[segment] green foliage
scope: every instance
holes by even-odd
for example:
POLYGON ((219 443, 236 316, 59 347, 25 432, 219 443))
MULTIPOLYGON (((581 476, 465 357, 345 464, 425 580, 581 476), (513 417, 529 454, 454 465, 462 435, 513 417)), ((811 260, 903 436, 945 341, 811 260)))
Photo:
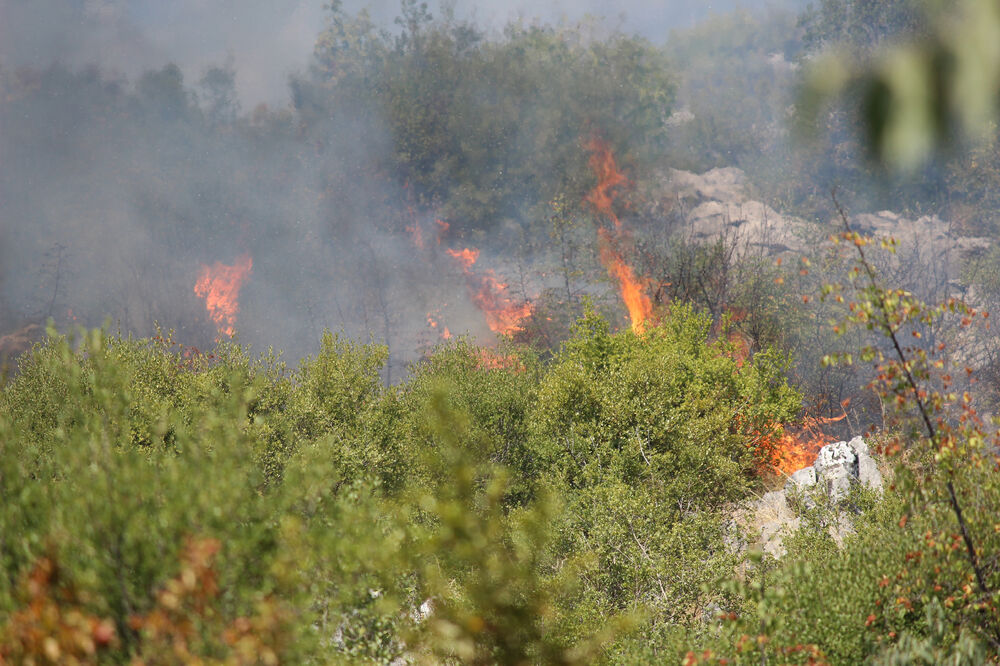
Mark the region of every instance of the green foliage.
POLYGON ((0 393, 0 624, 11 642, 4 658, 55 650, 125 661, 169 653, 182 660, 218 655, 240 664, 250 653, 294 661, 338 654, 338 659, 387 663, 403 654, 474 661, 578 663, 635 650, 627 631, 642 624, 673 639, 708 600, 702 590, 736 561, 716 544, 723 516, 715 510, 753 485, 758 461, 730 421, 738 412, 747 424, 791 418, 799 397, 780 380, 781 360, 766 352, 738 368, 725 343, 706 343, 708 319, 681 308, 645 337, 610 333, 607 323, 591 312, 578 323, 576 334, 548 366, 518 347, 484 350, 462 341, 436 349, 399 388, 385 389, 379 380, 386 349, 324 334, 318 353, 289 373, 273 352, 254 360, 238 345, 223 343, 207 355, 177 345, 169 336, 140 341, 94 331, 72 338, 55 333, 20 363, 21 371, 0 393), (594 431, 582 470, 565 453, 563 435, 580 444, 585 428, 594 431), (40 630, 43 608, 59 621, 40 630), (429 599, 430 615, 418 610, 429 599))
MULTIPOLYGON (((810 68, 802 104, 807 118, 814 119, 830 98, 848 94, 860 111, 865 144, 877 158, 893 169, 913 170, 920 166, 938 149, 947 147, 957 137, 982 138, 995 117, 997 90, 1000 85, 1000 54, 995 47, 1000 33, 1000 16, 994 3, 984 0, 968 0, 935 15, 934 29, 888 48, 881 50, 875 59, 844 53, 833 54, 821 59, 810 68)), ((865 21, 864 11, 886 14, 884 23, 916 23, 908 3, 876 3, 836 2, 823 5, 843 11, 858 4, 867 5, 863 11, 854 13, 860 21, 865 21)), ((827 19, 816 17, 817 25, 823 25, 827 19)), ((846 30, 850 30, 849 24, 838 22, 846 30)))
POLYGON ((928 3, 921 0, 820 0, 817 4, 812 4, 800 15, 799 24, 804 29, 803 42, 807 51, 815 53, 831 46, 849 46, 855 49, 872 50, 887 40, 909 37, 926 32, 928 28, 925 11, 928 3))
POLYGON ((579 321, 574 336, 565 345, 541 385, 535 424, 538 454, 560 473, 570 487, 584 487, 609 477, 632 485, 649 475, 662 483, 667 505, 685 497, 710 497, 717 504, 743 495, 753 479, 761 452, 747 446, 745 434, 792 419, 799 408, 799 396, 780 378, 784 363, 774 352, 761 353, 741 368, 724 341, 707 344, 710 320, 686 307, 676 306, 661 325, 642 337, 629 333, 611 334, 606 323, 591 313, 579 321))
MULTIPOLYGON (((863 513, 841 550, 826 533, 827 522, 841 520, 835 513, 809 515, 805 530, 788 541, 789 553, 768 576, 777 595, 766 611, 744 609, 730 615, 733 623, 716 654, 735 654, 754 663, 765 651, 785 655, 802 647, 832 663, 856 663, 867 659, 877 663, 978 663, 995 658, 1000 630, 995 594, 1000 578, 995 554, 1000 548, 995 520, 1000 489, 996 482, 995 433, 977 414, 969 391, 958 392, 944 344, 929 348, 916 344, 934 324, 953 316, 961 319, 961 328, 971 327, 978 313, 954 298, 937 305, 927 305, 905 290, 883 287, 870 259, 875 241, 847 228, 841 237, 856 249, 857 264, 849 274, 854 298, 840 327, 860 327, 887 338, 888 347, 869 346, 860 350, 861 361, 873 363, 877 376, 872 385, 889 409, 888 420, 902 435, 885 439, 881 450, 897 459, 887 498, 880 503, 860 495, 848 501, 863 513)), ((829 285, 827 292, 842 298, 840 285, 829 285)), ((896 244, 889 238, 880 244, 891 252, 896 244)), ((834 360, 851 363, 854 357, 844 354, 834 360)))
POLYGON ((542 368, 527 350, 503 347, 496 351, 473 347, 467 340, 439 347, 422 363, 415 368, 412 377, 399 396, 401 430, 399 435, 410 449, 421 454, 435 450, 435 425, 424 416, 432 410, 442 382, 448 382, 448 408, 465 414, 468 420, 468 437, 463 440, 467 445, 485 447, 467 451, 468 456, 479 463, 503 465, 512 472, 507 489, 509 502, 520 502, 530 497, 538 471, 527 447, 528 431, 542 368))
POLYGON ((383 119, 392 138, 393 153, 388 166, 398 181, 413 187, 418 203, 437 208, 442 216, 453 221, 453 231, 487 230, 503 218, 524 219, 529 209, 562 193, 579 202, 591 185, 583 142, 597 132, 636 157, 648 156, 665 137, 663 124, 673 99, 673 80, 660 51, 639 38, 614 33, 599 39, 589 38, 583 29, 508 26, 502 37, 488 37, 475 27, 447 16, 438 20, 415 4, 408 5, 399 20, 403 32, 396 37, 377 31, 365 15, 349 16, 337 2, 331 8, 329 28, 317 39, 315 81, 296 83, 308 118, 349 99, 383 119))
POLYGON ((358 344, 327 331, 323 334, 318 355, 304 359, 290 380, 294 388, 280 417, 290 423, 292 442, 324 440, 322 444, 337 461, 339 469, 352 478, 363 477, 376 470, 385 487, 398 488, 402 482, 401 453, 378 419, 381 408, 382 390, 380 372, 387 360, 386 347, 358 344))
MULTIPOLYGON (((724 342, 708 343, 709 318, 677 305, 661 325, 640 338, 629 331, 611 335, 607 323, 591 312, 583 317, 542 381, 533 420, 532 446, 549 478, 567 499, 567 511, 557 525, 557 554, 592 553, 597 564, 583 575, 584 585, 574 606, 577 627, 582 634, 595 617, 640 608, 651 614, 643 630, 667 635, 696 620, 718 594, 704 592, 735 563, 733 555, 721 547, 724 503, 743 497, 755 485, 764 453, 751 448, 749 432, 766 424, 792 419, 799 406, 799 396, 781 379, 782 360, 772 353, 760 354, 740 368, 724 342)), ((623 655, 634 650, 628 640, 617 648, 623 655)))
POLYGON ((558 664, 589 663, 602 645, 629 622, 626 618, 596 620, 582 636, 560 632, 559 621, 578 582, 579 564, 568 558, 552 559, 549 545, 552 539, 551 521, 558 518, 557 499, 547 495, 531 506, 505 512, 508 476, 501 467, 480 463, 474 453, 484 445, 471 443, 476 437, 467 416, 449 405, 451 392, 443 384, 433 391, 425 417, 438 445, 430 464, 447 469, 432 489, 419 491, 412 504, 426 514, 429 523, 426 537, 420 538, 416 547, 422 593, 433 601, 420 639, 432 653, 470 663, 520 664, 525 663, 558 664))
MULTIPOLYGON (((775 168, 774 161, 786 168, 787 148, 784 142, 784 120, 788 106, 792 101, 791 90, 796 77, 788 61, 800 49, 794 14, 774 11, 764 15, 741 12, 718 14, 688 29, 674 32, 666 45, 667 54, 680 79, 677 104, 690 113, 688 118, 677 116, 669 131, 669 153, 671 166, 697 171, 718 167, 739 166, 756 179, 761 168, 775 168)), ((790 169, 781 168, 781 176, 787 179, 790 169)))

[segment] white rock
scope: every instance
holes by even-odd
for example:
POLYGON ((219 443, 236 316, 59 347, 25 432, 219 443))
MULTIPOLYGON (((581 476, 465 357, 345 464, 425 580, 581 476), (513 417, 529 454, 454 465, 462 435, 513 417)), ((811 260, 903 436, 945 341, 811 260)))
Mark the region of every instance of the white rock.
POLYGON ((859 436, 854 438, 848 443, 856 455, 857 459, 856 470, 858 481, 864 485, 881 493, 883 487, 882 476, 875 461, 871 456, 869 452, 869 447, 862 437, 859 436))
POLYGON ((790 475, 785 486, 786 490, 801 490, 815 485, 817 481, 816 473, 814 468, 810 466, 799 470, 790 475))
POLYGON ((818 484, 830 498, 835 501, 845 498, 849 491, 851 482, 857 478, 857 456, 847 442, 842 441, 822 447, 814 465, 818 484))

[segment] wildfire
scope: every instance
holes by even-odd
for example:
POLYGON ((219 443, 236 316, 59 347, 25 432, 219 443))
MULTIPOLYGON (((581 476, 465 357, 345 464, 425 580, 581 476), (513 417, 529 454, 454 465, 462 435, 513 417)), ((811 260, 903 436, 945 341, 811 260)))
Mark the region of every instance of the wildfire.
POLYGON ((414 245, 421 250, 425 247, 421 228, 415 221, 414 224, 405 226, 405 230, 411 235, 414 245))
MULTIPOLYGON (((435 316, 438 312, 429 312, 427 315, 427 322, 431 329, 437 331, 439 327, 439 323, 435 316)), ((440 335, 441 339, 447 340, 451 338, 452 336, 447 326, 441 327, 440 335)))
POLYGON ((517 373, 524 372, 525 369, 523 364, 516 356, 501 354, 485 348, 480 348, 475 351, 478 369, 495 370, 509 370, 517 373))
POLYGON ((633 331, 637 334, 645 333, 645 324, 652 316, 652 301, 645 292, 645 283, 636 276, 631 266, 626 262, 617 248, 617 244, 607 229, 598 229, 600 259, 611 277, 618 281, 621 297, 628 310, 633 331))
POLYGON ((851 399, 846 399, 841 404, 843 413, 835 417, 822 417, 806 416, 801 425, 796 427, 785 426, 779 429, 771 446, 773 453, 772 463, 775 470, 784 474, 790 474, 814 463, 820 449, 834 439, 823 432, 823 426, 843 420, 847 417, 846 409, 851 399))
POLYGON ((220 335, 233 336, 235 328, 236 316, 239 311, 238 297, 241 286, 252 271, 252 257, 248 254, 242 254, 233 266, 216 262, 210 266, 203 264, 194 288, 194 293, 205 300, 209 315, 215 324, 220 335))
POLYGON ((475 248, 465 248, 461 250, 446 249, 447 254, 452 257, 461 265, 472 300, 484 314, 489 328, 496 333, 509 334, 521 329, 520 321, 532 314, 532 305, 527 302, 518 303, 511 299, 507 292, 508 284, 498 280, 493 271, 489 270, 482 273, 476 273, 472 269, 479 256, 479 250, 475 248))
POLYGON ((435 219, 435 223, 438 228, 437 235, 437 244, 440 245, 445 234, 449 231, 450 227, 450 223, 447 222, 440 219, 435 219))
POLYGON ((603 228, 598 229, 600 260, 610 276, 617 281, 622 299, 628 310, 633 331, 638 334, 645 333, 646 323, 652 319, 652 302, 646 291, 646 281, 637 276, 632 268, 624 259, 620 247, 630 236, 622 229, 620 220, 612 209, 617 189, 629 182, 619 170, 609 144, 596 137, 587 142, 586 148, 591 152, 589 163, 598 179, 598 183, 585 199, 592 205, 598 213, 610 219, 613 224, 613 232, 603 228))
POLYGON ((586 200, 592 204, 599 213, 608 217, 614 222, 616 229, 620 229, 620 220, 614 212, 612 207, 615 197, 615 189, 628 183, 627 178, 619 171, 609 143, 595 136, 587 143, 586 148, 592 153, 588 163, 599 180, 597 186, 586 196, 586 200))
MULTIPOLYGON (((426 249, 426 243, 424 235, 424 230, 418 221, 416 213, 411 205, 407 204, 407 209, 411 222, 404 227, 405 231, 409 233, 414 246, 421 250, 426 249)), ((443 239, 450 227, 449 223, 440 219, 434 219, 434 237, 437 245, 441 245, 443 239)))
POLYGON ((472 266, 477 262, 480 251, 475 248, 471 249, 467 248, 460 250, 454 250, 449 248, 445 250, 447 254, 457 260, 465 273, 469 273, 472 266))

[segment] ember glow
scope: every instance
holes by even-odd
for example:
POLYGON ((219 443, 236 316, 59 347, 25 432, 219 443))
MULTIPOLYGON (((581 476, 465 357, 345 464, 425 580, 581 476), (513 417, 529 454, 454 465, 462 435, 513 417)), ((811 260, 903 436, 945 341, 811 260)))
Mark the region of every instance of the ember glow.
POLYGON ((510 355, 504 355, 486 348, 482 348, 475 351, 478 369, 489 370, 508 370, 517 373, 523 372, 525 369, 523 364, 516 356, 510 355))
POLYGON ((508 292, 508 284, 500 281, 492 270, 478 273, 471 269, 479 258, 479 250, 475 248, 466 248, 461 250, 446 249, 447 254, 452 257, 461 265, 472 300, 485 316, 487 324, 492 331, 501 334, 511 334, 521 329, 521 321, 532 313, 532 305, 528 302, 517 302, 511 298, 508 292))
POLYGON ((205 300, 206 308, 220 335, 233 336, 235 329, 236 316, 239 311, 238 297, 241 286, 252 271, 252 258, 248 253, 239 257, 234 265, 228 265, 216 262, 210 266, 203 264, 197 281, 194 287, 194 293, 205 300))
POLYGON ((599 182, 585 198, 599 213, 613 222, 613 231, 602 228, 598 229, 599 253, 602 264, 619 286, 619 293, 629 313, 632 329, 637 335, 645 332, 647 322, 652 319, 652 302, 646 291, 646 281, 638 277, 621 252, 621 246, 629 240, 629 235, 621 228, 621 222, 613 208, 617 190, 628 182, 626 177, 620 172, 608 143, 598 138, 593 138, 586 146, 591 153, 590 164, 599 182))
POLYGON ((441 330, 439 332, 441 339, 446 340, 450 339, 452 336, 447 326, 441 326, 436 318, 437 312, 429 312, 426 316, 427 322, 430 328, 435 331, 441 330))

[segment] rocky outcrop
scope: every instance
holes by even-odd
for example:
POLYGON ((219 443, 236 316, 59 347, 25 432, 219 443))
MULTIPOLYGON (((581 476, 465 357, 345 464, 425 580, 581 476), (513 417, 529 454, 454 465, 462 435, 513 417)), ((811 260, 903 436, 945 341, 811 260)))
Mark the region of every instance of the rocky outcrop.
MULTIPOLYGON (((754 503, 738 519, 745 531, 758 533, 755 546, 776 557, 784 555, 783 537, 799 528, 802 522, 793 507, 797 502, 805 509, 815 508, 821 499, 836 502, 846 498, 855 483, 880 492, 883 487, 882 475, 863 438, 856 437, 851 440, 833 443, 821 448, 813 466, 801 469, 790 475, 782 489, 769 492, 754 503)), ((839 543, 854 530, 850 518, 846 513, 840 512, 829 525, 830 535, 839 543)))
POLYGON ((834 501, 839 501, 847 496, 853 483, 859 483, 875 490, 882 491, 882 477, 864 439, 860 436, 848 441, 842 441, 822 447, 813 466, 801 469, 790 476, 783 492, 800 495, 807 501, 815 502, 815 493, 810 491, 818 488, 825 496, 834 501))
POLYGON ((789 251, 800 252, 807 247, 803 234, 808 228, 802 220, 780 214, 767 204, 749 198, 746 174, 738 167, 715 168, 701 174, 671 169, 664 178, 664 191, 674 210, 682 210, 687 234, 693 242, 709 242, 725 237, 742 252, 755 248, 762 249, 765 254, 778 254, 789 251))
MULTIPOLYGON (((825 226, 809 223, 799 218, 781 213, 765 203, 751 197, 747 175, 738 167, 714 168, 701 174, 669 168, 660 178, 658 207, 680 214, 686 227, 686 233, 694 242, 709 242, 724 237, 741 252, 757 249, 773 256, 788 252, 802 253, 832 233, 842 231, 841 222, 835 219, 825 226)), ((890 261, 896 265, 885 267, 897 271, 910 265, 935 267, 933 279, 942 280, 953 289, 959 286, 957 282, 959 260, 969 252, 989 246, 988 239, 963 236, 956 233, 949 223, 935 216, 923 216, 916 219, 907 218, 889 211, 851 215, 850 222, 853 229, 864 234, 895 238, 899 243, 896 253, 890 261)))

